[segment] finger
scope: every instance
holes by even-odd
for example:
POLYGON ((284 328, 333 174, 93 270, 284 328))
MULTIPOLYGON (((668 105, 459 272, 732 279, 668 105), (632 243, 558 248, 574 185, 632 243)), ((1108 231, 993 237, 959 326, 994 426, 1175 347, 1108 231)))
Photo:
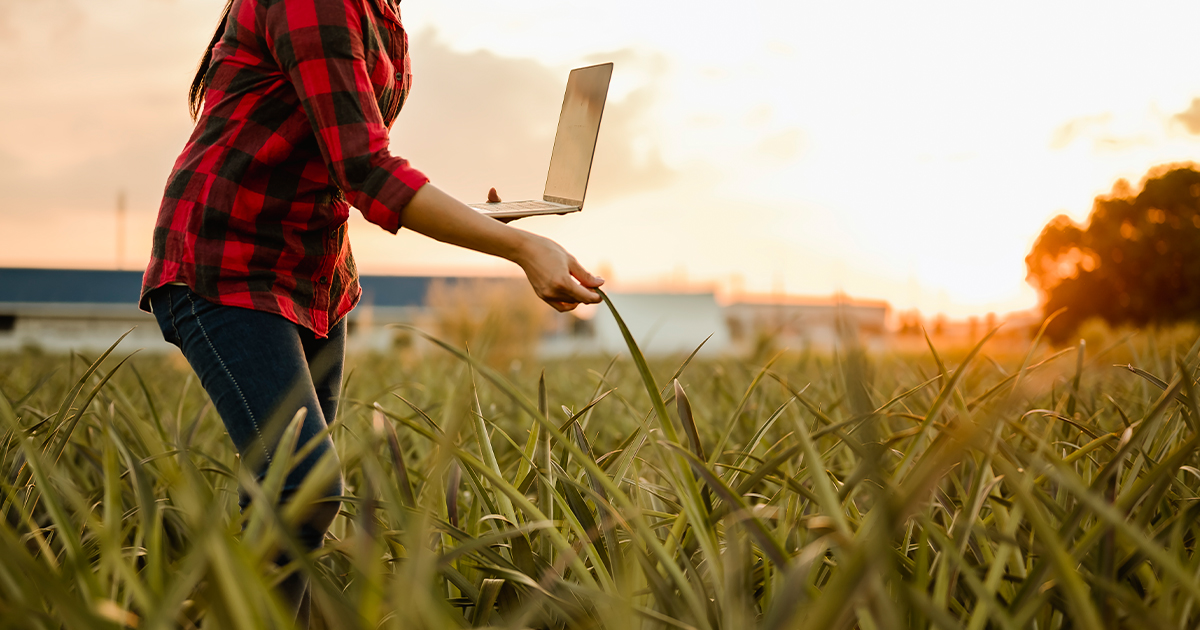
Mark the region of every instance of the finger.
POLYGON ((602 301, 597 293, 575 282, 572 278, 568 277, 558 285, 555 295, 566 301, 592 304, 602 301))
POLYGON ((487 203, 497 203, 502 202, 500 198, 495 187, 491 187, 489 191, 487 197, 487 203))
POLYGON ((548 303, 573 304, 578 304, 583 296, 577 294, 576 291, 586 291, 569 276, 567 276, 556 281, 552 281, 541 290, 537 292, 540 298, 548 303))
POLYGON ((543 290, 537 292, 540 298, 544 301, 550 304, 563 304, 572 303, 578 301, 569 293, 569 288, 564 285, 556 284, 551 284, 543 290))
POLYGON ((584 287, 591 288, 596 288, 602 286, 605 282, 604 278, 592 274, 583 267, 574 257, 570 257, 568 261, 568 268, 572 276, 578 280, 584 287))
POLYGON ((545 302, 560 312, 567 312, 573 310, 578 306, 578 303, 553 300, 547 299, 545 302))

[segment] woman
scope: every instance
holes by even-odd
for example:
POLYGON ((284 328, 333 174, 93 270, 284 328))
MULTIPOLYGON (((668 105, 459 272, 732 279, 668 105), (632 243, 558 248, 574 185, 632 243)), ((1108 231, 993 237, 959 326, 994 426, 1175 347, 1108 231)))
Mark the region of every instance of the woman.
MULTIPOLYGON (((336 415, 348 314, 361 294, 345 230, 351 204, 370 221, 393 233, 402 226, 443 242, 506 258, 520 265, 538 296, 562 312, 600 299, 591 289, 603 284, 554 241, 488 219, 434 187, 422 173, 388 151, 388 132, 412 85, 406 35, 392 0, 230 0, 191 86, 190 103, 196 127, 169 177, 154 233, 151 259, 144 277, 140 305, 155 314, 166 339, 179 347, 198 375, 247 467, 261 477, 272 459, 281 429, 301 407, 306 411, 299 444, 319 434, 336 415)), ((336 499, 316 504, 299 530, 301 541, 308 549, 318 548, 339 507, 336 499)), ((315 463, 333 448, 328 437, 289 474, 280 500, 286 501, 315 463)), ((307 620, 303 580, 293 576, 282 590, 305 625, 307 620)), ((341 496, 340 480, 328 489, 328 497, 341 496)))

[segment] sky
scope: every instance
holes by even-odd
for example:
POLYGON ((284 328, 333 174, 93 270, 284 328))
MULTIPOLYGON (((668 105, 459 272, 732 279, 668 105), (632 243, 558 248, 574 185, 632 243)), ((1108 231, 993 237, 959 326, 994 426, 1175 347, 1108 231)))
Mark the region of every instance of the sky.
MULTIPOLYGON (((508 200, 540 198, 567 72, 573 67, 610 60, 616 64, 583 213, 523 220, 515 225, 555 238, 616 287, 711 287, 728 296, 743 292, 884 299, 896 309, 964 316, 1034 307, 1038 296, 1025 282, 1024 258, 1045 223, 1059 213, 1084 221, 1095 198, 1122 177, 1135 184, 1156 164, 1200 160, 1199 2, 829 2, 745 0, 738 2, 515 0, 509 2, 405 0, 400 7, 411 38, 414 89, 392 132, 392 149, 464 202, 482 201, 492 185, 508 200)), ((185 92, 220 11, 221 0, 0 0, 0 265, 141 269, 146 263, 153 220, 170 167, 191 131, 185 92), (115 209, 122 190, 128 207, 123 225, 115 209)), ((403 230, 394 237, 352 214, 351 239, 360 270, 367 273, 518 273, 511 263, 456 249, 403 230)))

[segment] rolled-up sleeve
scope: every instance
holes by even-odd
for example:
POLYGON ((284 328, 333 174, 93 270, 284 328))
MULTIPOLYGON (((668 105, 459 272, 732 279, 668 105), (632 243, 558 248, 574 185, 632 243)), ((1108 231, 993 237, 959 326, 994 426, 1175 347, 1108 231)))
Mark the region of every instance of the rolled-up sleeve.
POLYGON ((402 209, 429 179, 405 160, 390 153, 388 131, 378 104, 367 66, 363 28, 371 19, 368 8, 362 0, 278 0, 265 11, 267 44, 279 65, 294 86, 312 127, 325 162, 334 181, 366 219, 393 233, 400 228, 402 209))

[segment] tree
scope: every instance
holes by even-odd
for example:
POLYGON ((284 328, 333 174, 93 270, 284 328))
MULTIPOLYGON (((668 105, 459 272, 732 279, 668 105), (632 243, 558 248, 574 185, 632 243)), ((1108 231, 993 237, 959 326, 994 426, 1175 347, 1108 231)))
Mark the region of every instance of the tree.
POLYGON ((1067 307, 1046 329, 1050 339, 1063 343, 1085 319, 1098 316, 1111 325, 1131 324, 1138 326, 1200 320, 1200 173, 1196 164, 1172 164, 1153 168, 1143 180, 1140 192, 1135 192, 1125 180, 1119 180, 1110 194, 1097 197, 1085 226, 1077 224, 1065 215, 1057 216, 1046 225, 1026 259, 1027 281, 1038 289, 1046 315, 1067 307))

